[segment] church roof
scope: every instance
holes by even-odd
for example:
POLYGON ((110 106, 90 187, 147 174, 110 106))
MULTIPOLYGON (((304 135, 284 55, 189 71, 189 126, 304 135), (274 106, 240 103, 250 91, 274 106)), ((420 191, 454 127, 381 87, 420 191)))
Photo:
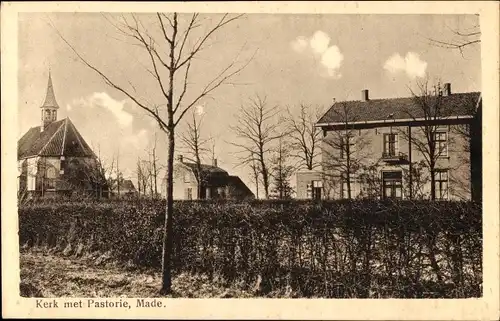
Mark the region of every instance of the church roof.
POLYGON ((18 142, 18 159, 22 159, 35 156, 50 156, 81 157, 95 157, 95 155, 69 118, 53 122, 44 127, 42 132, 40 126, 30 128, 21 138, 18 142))
POLYGON ((47 89, 45 100, 42 106, 40 107, 43 108, 48 107, 59 108, 59 107, 56 100, 53 88, 51 76, 50 72, 49 70, 49 75, 47 89))

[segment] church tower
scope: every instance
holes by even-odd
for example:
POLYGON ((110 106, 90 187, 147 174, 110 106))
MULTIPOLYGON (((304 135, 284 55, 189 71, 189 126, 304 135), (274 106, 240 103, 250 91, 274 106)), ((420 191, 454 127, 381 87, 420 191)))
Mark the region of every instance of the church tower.
POLYGON ((49 71, 48 85, 45 100, 43 104, 40 108, 41 108, 41 122, 42 120, 41 128, 41 132, 48 125, 53 122, 57 120, 57 110, 59 107, 56 101, 52 82, 50 70, 49 71))

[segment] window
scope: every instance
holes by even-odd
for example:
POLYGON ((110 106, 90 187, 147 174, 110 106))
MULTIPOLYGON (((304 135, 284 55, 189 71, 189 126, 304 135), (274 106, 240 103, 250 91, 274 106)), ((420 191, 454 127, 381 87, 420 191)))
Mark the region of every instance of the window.
POLYGON ((55 183, 56 173, 55 168, 51 167, 49 167, 46 172, 46 189, 50 190, 51 189, 55 189, 55 183))
POLYGON ((184 183, 189 183, 190 181, 190 173, 186 171, 184 174, 184 183))
POLYGON ((390 172, 382 172, 383 186, 383 198, 385 199, 389 198, 402 199, 402 171, 394 171, 390 172))
POLYGON ((384 155, 387 156, 396 156, 398 152, 398 135, 393 133, 388 133, 390 134, 384 134, 384 155))
POLYGON ((186 193, 187 191, 187 200, 192 200, 192 188, 187 188, 186 193))
POLYGON ((60 159, 60 174, 64 174, 64 170, 66 169, 66 161, 64 156, 61 156, 60 159))
POLYGON ((435 176, 435 187, 436 199, 440 200, 444 200, 448 199, 448 171, 446 170, 436 170, 434 174, 435 176))
POLYGON ((439 156, 447 156, 448 154, 447 137, 447 133, 445 132, 434 132, 434 138, 436 155, 439 156))
POLYGON ((317 200, 321 200, 322 196, 322 188, 323 186, 322 181, 313 181, 312 184, 312 198, 317 200))
POLYGON ((312 199, 312 184, 308 183, 310 184, 307 184, 306 193, 306 198, 308 199, 312 199))
POLYGON ((340 158, 343 159, 349 154, 354 143, 352 142, 350 137, 341 137, 340 142, 340 158))
POLYGON ((356 183, 357 181, 354 175, 351 172, 351 176, 349 181, 349 185, 348 185, 347 175, 342 173, 341 178, 341 183, 342 181, 341 190, 342 198, 347 199, 349 198, 349 186, 350 185, 350 193, 351 199, 356 197, 357 193, 356 192, 356 183))

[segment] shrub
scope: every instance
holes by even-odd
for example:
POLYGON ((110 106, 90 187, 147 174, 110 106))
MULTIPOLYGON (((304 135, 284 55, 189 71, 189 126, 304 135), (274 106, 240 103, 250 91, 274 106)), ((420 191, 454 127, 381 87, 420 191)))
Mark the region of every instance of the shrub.
MULTIPOLYGON (((189 272, 205 274, 212 278, 222 278, 225 283, 243 282, 263 295, 289 289, 298 295, 308 297, 468 297, 481 295, 482 271, 482 234, 481 205, 468 202, 447 202, 407 201, 390 202, 374 201, 290 201, 207 201, 175 202, 173 267, 176 272, 189 272)), ((139 266, 160 268, 165 201, 119 201, 28 204, 19 208, 20 243, 27 246, 44 245, 73 254, 79 246, 82 253, 111 253, 114 259, 123 262, 132 262, 139 266)))

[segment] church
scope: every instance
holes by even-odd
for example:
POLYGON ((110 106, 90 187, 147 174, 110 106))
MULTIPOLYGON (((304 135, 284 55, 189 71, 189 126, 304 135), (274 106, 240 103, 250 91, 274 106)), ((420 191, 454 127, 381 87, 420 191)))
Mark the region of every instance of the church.
POLYGON ((57 116, 59 106, 56 100, 51 75, 49 70, 48 84, 45 99, 41 107, 41 121, 40 125, 29 129, 19 140, 17 157, 18 163, 18 194, 20 199, 33 198, 46 198, 79 194, 96 197, 106 197, 108 189, 106 180, 98 159, 70 119, 66 118, 59 120, 57 116))

